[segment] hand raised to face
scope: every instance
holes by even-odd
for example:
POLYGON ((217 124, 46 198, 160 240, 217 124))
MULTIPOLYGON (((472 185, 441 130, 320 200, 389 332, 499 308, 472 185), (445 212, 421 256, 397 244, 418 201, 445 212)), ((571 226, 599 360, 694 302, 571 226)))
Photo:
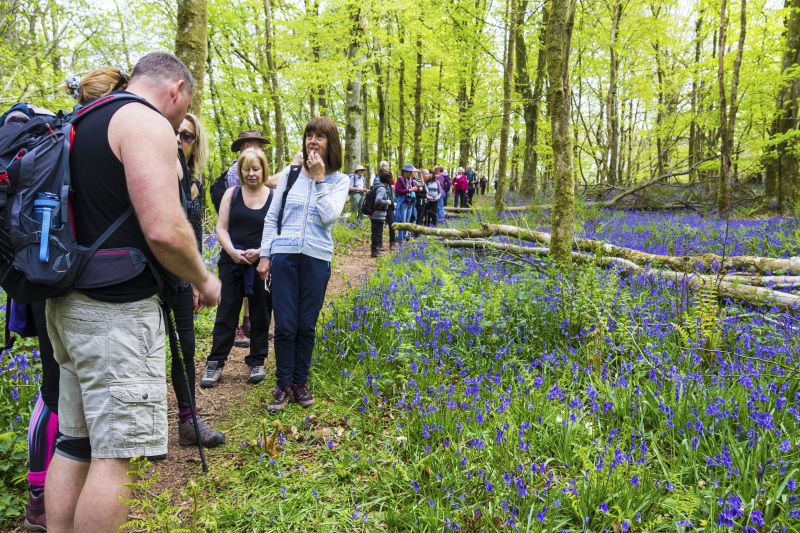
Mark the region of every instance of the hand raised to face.
POLYGON ((325 166, 322 158, 315 150, 308 153, 307 167, 312 178, 317 182, 323 182, 325 178, 325 166))

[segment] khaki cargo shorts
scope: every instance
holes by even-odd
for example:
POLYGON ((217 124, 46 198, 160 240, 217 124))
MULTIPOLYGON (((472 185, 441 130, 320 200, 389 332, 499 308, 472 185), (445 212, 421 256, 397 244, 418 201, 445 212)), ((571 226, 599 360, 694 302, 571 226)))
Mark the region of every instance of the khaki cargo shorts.
POLYGON ((56 360, 60 366, 59 429, 65 436, 90 438, 93 458, 124 458, 159 455, 167 453, 167 426, 165 324, 159 298, 155 296, 134 303, 110 303, 97 301, 77 292, 73 292, 64 297, 47 300, 47 325, 56 360))

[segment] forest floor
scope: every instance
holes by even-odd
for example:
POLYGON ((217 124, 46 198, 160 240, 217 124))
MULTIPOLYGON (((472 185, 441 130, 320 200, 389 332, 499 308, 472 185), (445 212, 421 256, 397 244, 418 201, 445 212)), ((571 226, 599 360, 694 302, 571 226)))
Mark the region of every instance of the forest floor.
MULTIPOLYGON (((248 369, 244 361, 249 349, 233 347, 222 378, 216 388, 203 389, 198 386, 205 370, 203 358, 208 350, 199 351, 196 357, 197 403, 200 418, 212 428, 222 430, 226 433, 226 445, 231 443, 237 427, 252 420, 246 418, 231 427, 219 424, 239 418, 235 414, 242 409, 242 402, 247 400, 248 395, 255 388, 264 389, 264 397, 270 396, 274 386, 275 361, 273 341, 270 341, 270 357, 265 361, 266 379, 261 383, 253 385, 247 383, 248 369)), ((177 423, 177 406, 174 392, 170 387, 168 399, 168 411, 170 416, 169 447, 166 460, 154 463, 152 470, 160 475, 151 489, 154 494, 160 494, 171 489, 171 500, 174 504, 191 479, 201 472, 199 451, 196 446, 178 446, 177 423)), ((375 265, 375 259, 370 257, 369 226, 364 225, 363 233, 357 244, 342 252, 337 250, 337 256, 332 265, 332 271, 326 294, 326 302, 342 293, 351 285, 359 285, 375 265)), ((228 451, 205 450, 207 462, 213 467, 213 463, 233 454, 228 451)), ((271 331, 275 330, 272 323, 271 331)))

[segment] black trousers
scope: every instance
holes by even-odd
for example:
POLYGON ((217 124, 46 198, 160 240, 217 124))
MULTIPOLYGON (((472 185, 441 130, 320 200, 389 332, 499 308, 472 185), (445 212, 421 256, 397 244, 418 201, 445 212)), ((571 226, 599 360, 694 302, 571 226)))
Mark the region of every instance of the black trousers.
POLYGON ((189 396, 191 393, 191 400, 195 401, 195 385, 196 381, 194 356, 196 347, 194 328, 194 319, 193 296, 192 287, 179 289, 177 301, 172 310, 174 314, 177 328, 177 339, 171 320, 167 321, 171 354, 171 379, 179 409, 186 409, 191 407, 189 396), (183 371, 176 341, 179 338, 183 362, 189 382, 187 386, 183 371))
POLYGON ((460 190, 455 192, 455 199, 454 206, 457 207, 467 208, 467 191, 460 190))
POLYGON ((371 250, 381 250, 383 247, 383 231, 385 220, 379 220, 371 219, 371 250))
POLYGON ((468 195, 467 202, 468 207, 471 207, 473 202, 473 198, 476 191, 475 187, 469 187, 467 195, 468 195))
POLYGON ((389 228, 389 240, 391 246, 396 242, 396 238, 395 231, 392 226, 395 222, 395 206, 390 206, 387 211, 386 221, 385 221, 389 228))
MULTIPOLYGON (((231 267, 235 264, 227 257, 218 263, 219 277, 222 283, 221 298, 214 324, 212 346, 208 361, 218 361, 222 367, 227 360, 235 339, 235 334, 244 297, 244 278, 231 273, 231 267)), ((268 339, 272 310, 272 296, 264 289, 264 283, 256 273, 253 285, 253 294, 248 295, 251 323, 250 354, 244 358, 247 366, 263 366, 265 359, 268 355, 269 345, 268 339)))
POLYGON ((437 223, 438 213, 438 201, 429 201, 426 207, 427 219, 425 223, 426 225, 435 227, 437 223))

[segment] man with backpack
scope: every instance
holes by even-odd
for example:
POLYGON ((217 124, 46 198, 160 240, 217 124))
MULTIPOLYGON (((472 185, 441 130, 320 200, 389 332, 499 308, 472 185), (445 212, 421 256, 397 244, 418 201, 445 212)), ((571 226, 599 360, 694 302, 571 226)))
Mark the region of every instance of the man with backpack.
POLYGON ((379 183, 375 184, 367 195, 364 204, 364 211, 368 211, 371 221, 371 257, 375 258, 384 254, 383 243, 383 229, 387 215, 387 211, 392 204, 392 199, 389 189, 391 183, 392 175, 388 172, 384 172, 379 175, 379 183))
POLYGON ((132 208, 136 216, 127 217, 104 242, 104 249, 137 248, 148 259, 148 266, 132 279, 109 286, 76 290, 47 302, 47 324, 60 370, 59 428, 63 436, 58 439, 45 484, 48 527, 54 531, 116 531, 127 519, 131 489, 122 485, 135 481, 128 475, 131 457, 160 455, 167 451, 165 318, 161 310, 162 300, 169 304, 176 292, 178 275, 194 285, 200 305, 216 305, 220 297, 220 280, 207 271, 182 208, 176 180, 175 132, 187 112, 195 81, 186 66, 176 57, 165 53, 150 53, 135 65, 127 90, 149 102, 156 109, 128 100, 115 101, 93 112, 76 125, 69 160, 73 191, 70 200, 78 243, 89 246, 119 219, 119 214, 132 208))

